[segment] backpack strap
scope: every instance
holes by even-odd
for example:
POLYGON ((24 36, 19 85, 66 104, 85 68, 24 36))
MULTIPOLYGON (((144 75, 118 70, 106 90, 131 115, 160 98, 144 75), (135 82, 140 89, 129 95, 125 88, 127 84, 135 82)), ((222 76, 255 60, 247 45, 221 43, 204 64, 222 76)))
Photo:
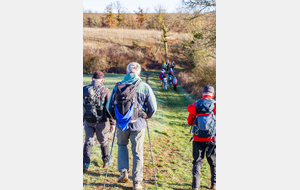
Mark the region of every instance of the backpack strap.
POLYGON ((97 98, 99 102, 98 103, 100 104, 95 106, 100 106, 101 104, 101 100, 102 102, 101 97, 103 98, 105 89, 104 87, 105 87, 102 83, 102 85, 97 87, 93 86, 93 87, 95 91, 95 96, 94 94, 95 98, 97 98))
POLYGON ((141 80, 137 80, 135 83, 136 88, 142 81, 141 80))

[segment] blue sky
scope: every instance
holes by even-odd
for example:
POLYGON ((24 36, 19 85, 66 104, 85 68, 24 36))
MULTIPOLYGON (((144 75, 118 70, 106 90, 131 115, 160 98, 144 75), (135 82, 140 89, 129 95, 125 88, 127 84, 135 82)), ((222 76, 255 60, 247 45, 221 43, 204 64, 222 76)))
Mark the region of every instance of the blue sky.
MULTIPOLYGON (((175 12, 177 7, 181 1, 182 0, 119 0, 123 6, 127 8, 129 12, 133 13, 137 10, 138 6, 140 6, 144 8, 149 8, 149 12, 154 12, 154 7, 159 4, 167 8, 167 12, 169 13, 171 12, 175 12)), ((100 13, 104 12, 106 6, 113 2, 113 3, 117 1, 117 0, 106 1, 102 0, 83 0, 83 6, 84 10, 90 10, 94 12, 96 11, 100 13)))

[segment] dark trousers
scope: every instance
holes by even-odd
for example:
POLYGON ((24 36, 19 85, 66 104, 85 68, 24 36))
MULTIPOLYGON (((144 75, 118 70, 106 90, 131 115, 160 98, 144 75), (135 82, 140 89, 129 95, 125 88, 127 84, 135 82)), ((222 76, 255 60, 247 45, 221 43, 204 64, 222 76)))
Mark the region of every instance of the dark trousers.
POLYGON ((200 176, 201 168, 204 158, 206 152, 206 157, 208 162, 210 166, 211 176, 211 184, 212 186, 216 184, 216 145, 214 148, 210 156, 208 157, 207 155, 207 151, 209 147, 208 144, 208 142, 199 142, 193 141, 193 159, 194 157, 193 164, 193 170, 192 168, 193 177, 192 188, 200 188, 200 176))
POLYGON ((85 135, 85 141, 83 151, 83 163, 88 163, 89 165, 91 161, 90 159, 92 152, 93 147, 95 142, 94 137, 94 133, 96 133, 97 140, 99 141, 102 155, 102 159, 104 163, 108 162, 109 158, 109 146, 108 142, 109 130, 109 126, 107 122, 99 123, 90 123, 85 121, 84 123, 85 135))
POLYGON ((174 91, 176 91, 176 86, 178 85, 173 85, 174 87, 174 91))

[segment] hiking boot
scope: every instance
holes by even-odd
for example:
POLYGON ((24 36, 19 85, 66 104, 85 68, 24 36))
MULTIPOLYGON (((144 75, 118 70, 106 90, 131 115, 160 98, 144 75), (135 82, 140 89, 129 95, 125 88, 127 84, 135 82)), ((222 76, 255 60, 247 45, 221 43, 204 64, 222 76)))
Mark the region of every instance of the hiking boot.
POLYGON ((128 180, 128 172, 129 171, 125 170, 123 172, 122 170, 120 177, 118 179, 118 183, 126 183, 128 180))
POLYGON ((83 173, 86 173, 88 169, 89 165, 88 163, 83 163, 83 173))
POLYGON ((103 164, 103 168, 107 166, 109 165, 107 164, 111 164, 113 161, 113 157, 111 156, 109 161, 104 163, 103 164))
POLYGON ((133 185, 133 190, 142 190, 142 186, 140 182, 134 182, 133 185))

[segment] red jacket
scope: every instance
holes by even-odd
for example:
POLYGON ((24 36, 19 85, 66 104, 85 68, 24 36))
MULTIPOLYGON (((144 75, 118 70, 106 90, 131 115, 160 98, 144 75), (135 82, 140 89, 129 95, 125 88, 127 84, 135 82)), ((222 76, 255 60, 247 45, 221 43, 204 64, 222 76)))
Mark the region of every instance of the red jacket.
MULTIPOLYGON (((196 102, 192 103, 194 104, 188 106, 187 110, 189 113, 187 120, 189 125, 192 125, 194 121, 195 120, 197 115, 196 112, 196 102)), ((206 142, 210 141, 211 138, 210 137, 208 138, 202 138, 196 136, 196 135, 192 135, 194 136, 193 139, 195 141, 202 142, 206 142)), ((204 94, 203 99, 209 98, 207 99, 211 99, 213 98, 209 95, 205 95, 204 94)), ((216 116, 216 103, 215 101, 214 113, 216 116)), ((197 116, 205 115, 209 115, 207 114, 200 114, 197 116)), ((212 139, 214 142, 214 137, 212 139)))

